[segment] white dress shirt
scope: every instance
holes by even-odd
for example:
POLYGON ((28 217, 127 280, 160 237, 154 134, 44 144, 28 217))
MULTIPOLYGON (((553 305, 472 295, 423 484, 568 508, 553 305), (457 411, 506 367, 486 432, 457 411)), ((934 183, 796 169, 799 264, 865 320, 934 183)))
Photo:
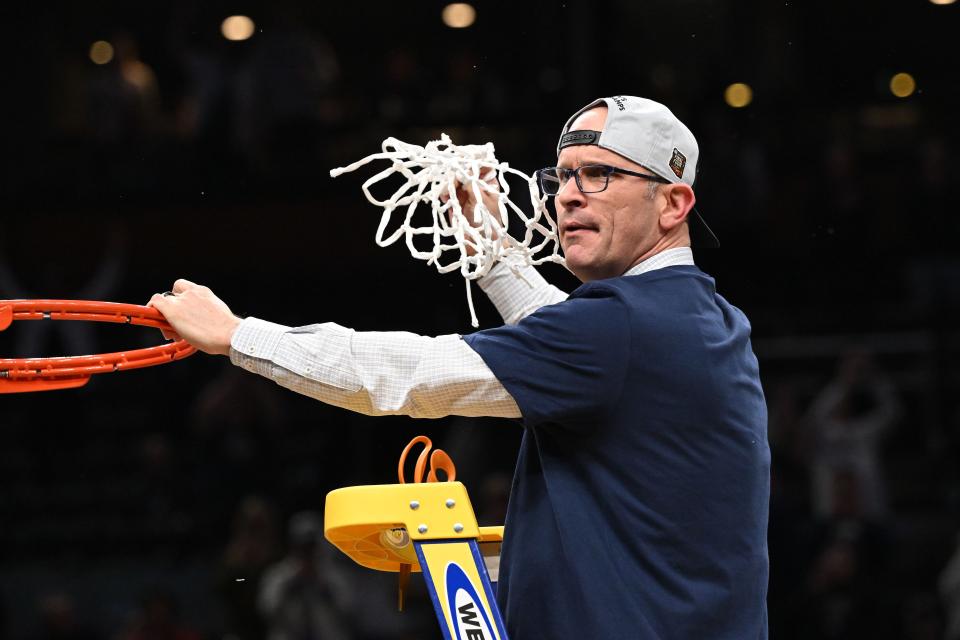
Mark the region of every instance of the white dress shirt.
MULTIPOLYGON (((369 415, 403 414, 413 417, 434 418, 451 415, 517 418, 522 416, 514 400, 475 351, 456 334, 428 337, 406 332, 358 332, 330 322, 293 328, 250 317, 243 320, 232 337, 230 357, 234 364, 271 379, 282 386, 332 405, 369 415)), ((568 295, 550 284, 532 267, 522 267, 518 279, 505 265, 497 264, 479 283, 507 324, 514 324, 543 306, 564 301, 568 295)), ((691 248, 683 247, 663 251, 632 267, 623 275, 635 275, 670 266, 694 264, 691 248)))

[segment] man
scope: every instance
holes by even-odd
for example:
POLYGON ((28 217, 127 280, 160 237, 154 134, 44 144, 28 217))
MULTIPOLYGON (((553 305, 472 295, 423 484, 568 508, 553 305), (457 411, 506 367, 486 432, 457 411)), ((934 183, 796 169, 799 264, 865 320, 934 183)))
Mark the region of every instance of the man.
POLYGON ((268 629, 267 640, 300 640, 318 638, 325 640, 338 640, 352 637, 347 628, 347 614, 351 607, 349 584, 330 560, 335 551, 332 546, 324 546, 322 519, 319 513, 308 511, 299 511, 290 518, 288 526, 288 555, 264 571, 258 596, 258 607, 268 629))
POLYGON ((533 288, 513 277, 505 267, 494 268, 480 283, 504 317, 505 326, 464 336, 421 337, 403 333, 358 333, 330 323, 291 329, 252 318, 240 321, 207 289, 179 279, 170 294, 151 299, 181 337, 210 353, 229 354, 233 362, 298 391, 336 405, 373 415, 399 413, 426 418, 451 414, 522 418, 525 429, 511 494, 497 597, 511 638, 766 638, 767 524, 769 490, 769 453, 764 400, 745 316, 716 293, 713 280, 694 266, 690 246, 691 226, 710 243, 717 241, 693 208, 698 147, 692 134, 665 106, 642 98, 619 96, 594 101, 567 121, 558 146, 558 166, 539 171, 541 187, 555 198, 561 242, 569 269, 585 283, 568 297, 530 270, 523 275, 533 288))

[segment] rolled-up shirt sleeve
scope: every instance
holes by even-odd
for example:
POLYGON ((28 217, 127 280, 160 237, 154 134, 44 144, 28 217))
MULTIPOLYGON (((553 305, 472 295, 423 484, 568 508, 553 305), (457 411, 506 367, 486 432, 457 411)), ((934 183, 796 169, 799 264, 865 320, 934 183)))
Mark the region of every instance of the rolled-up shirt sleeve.
POLYGON ((230 358, 235 365, 268 378, 280 385, 329 404, 368 415, 405 415, 421 418, 436 418, 450 415, 519 418, 520 412, 516 403, 479 355, 457 335, 427 337, 405 332, 358 332, 333 323, 317 324, 294 328, 248 317, 239 326, 232 337, 230 358))

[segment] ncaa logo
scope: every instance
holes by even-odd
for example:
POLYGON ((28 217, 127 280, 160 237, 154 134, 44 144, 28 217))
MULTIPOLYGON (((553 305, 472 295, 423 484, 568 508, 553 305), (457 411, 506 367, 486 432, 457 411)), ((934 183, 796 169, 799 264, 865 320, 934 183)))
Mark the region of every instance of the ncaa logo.
POLYGON ((447 565, 445 577, 449 611, 453 622, 454 637, 458 640, 494 640, 498 637, 493 633, 491 624, 480 598, 468 577, 460 566, 452 562, 447 565))

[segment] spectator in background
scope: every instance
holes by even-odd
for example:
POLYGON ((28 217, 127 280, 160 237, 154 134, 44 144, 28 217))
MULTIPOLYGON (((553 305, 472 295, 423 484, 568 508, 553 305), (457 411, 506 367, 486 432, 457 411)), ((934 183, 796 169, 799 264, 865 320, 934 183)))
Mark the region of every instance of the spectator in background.
POLYGON ((832 503, 837 472, 848 472, 854 474, 864 514, 869 518, 880 518, 885 514, 887 506, 880 451, 882 441, 900 415, 900 405, 894 385, 876 367, 871 355, 862 351, 852 351, 841 357, 835 377, 817 396, 809 413, 815 440, 812 464, 812 490, 814 514, 825 518, 836 511, 832 503))
POLYGON ((63 592, 56 592, 45 595, 39 603, 40 629, 32 636, 32 640, 98 640, 102 637, 99 633, 83 624, 78 618, 73 597, 63 592))
POLYGON ((268 569, 263 576, 258 599, 259 609, 267 624, 267 640, 338 640, 350 638, 345 612, 350 609, 350 590, 345 578, 332 563, 332 546, 322 543, 322 520, 316 512, 304 511, 291 516, 288 528, 289 551, 285 558, 268 569))
MULTIPOLYGON (((89 266, 73 264, 65 266, 57 261, 43 261, 37 269, 23 270, 18 263, 17 256, 8 256, 4 246, 0 245, 0 298, 19 299, 39 299, 65 297, 83 300, 112 301, 119 290, 128 267, 129 232, 126 223, 120 219, 108 219, 98 223, 90 223, 90 230, 100 232, 105 240, 101 246, 90 247, 101 252, 98 261, 90 259, 89 266), (30 282, 21 280, 25 274, 30 282)), ((52 355, 81 355, 99 353, 100 349, 92 323, 82 322, 27 322, 18 328, 15 352, 20 357, 38 357, 52 355), (54 335, 60 342, 50 348, 54 335)), ((73 257, 76 238, 58 234, 52 234, 44 240, 51 254, 68 258, 73 257)), ((15 236, 0 231, 0 243, 13 240, 15 236)))
POLYGON ((946 615, 946 640, 960 640, 960 535, 958 535, 955 552, 940 575, 938 581, 938 588, 946 615))
POLYGON ((422 113, 422 106, 429 92, 430 80, 427 67, 418 59, 416 48, 402 45, 393 48, 385 53, 378 66, 382 74, 379 78, 371 79, 376 81, 379 87, 378 114, 383 123, 389 126, 394 126, 405 121, 409 121, 422 113))
POLYGON ((901 610, 899 632, 897 640, 944 640, 944 634, 943 615, 936 594, 925 590, 915 590, 906 595, 901 605, 901 610))
POLYGON ((201 634, 194 629, 180 622, 178 618, 178 604, 174 595, 166 591, 158 589, 145 594, 141 601, 141 608, 127 630, 120 635, 120 640, 201 640, 201 634))
POLYGON ((197 393, 189 410, 189 422, 194 455, 207 463, 197 466, 193 483, 194 493, 203 496, 201 502, 210 506, 204 514, 198 514, 200 525, 212 530, 221 530, 234 514, 230 511, 247 495, 271 491, 280 474, 275 473, 276 449, 281 442, 287 416, 285 408, 270 385, 257 384, 231 367, 223 370, 209 379, 197 393))
POLYGON ((187 543, 195 524, 190 507, 193 488, 183 472, 182 458, 174 441, 166 433, 155 432, 144 435, 139 442, 139 462, 137 480, 141 484, 139 504, 143 511, 144 521, 156 540, 182 540, 187 543))
POLYGON ((486 526, 498 526, 505 523, 512 478, 507 471, 493 471, 484 475, 480 484, 479 497, 476 509, 476 515, 479 523, 486 526))
POLYGON ((95 140, 102 145, 121 145, 133 142, 143 142, 162 132, 164 125, 158 82, 154 70, 140 58, 138 44, 133 35, 127 32, 119 32, 112 37, 115 54, 113 60, 97 69, 91 79, 87 108, 88 123, 95 140))
POLYGON ((276 15, 276 21, 266 33, 260 33, 251 41, 251 53, 238 70, 235 85, 235 143, 254 167, 264 171, 276 171, 279 163, 282 167, 281 172, 295 171, 312 175, 315 154, 327 144, 329 128, 339 123, 342 115, 337 87, 340 77, 340 64, 333 48, 321 35, 304 27, 294 15, 276 15))
POLYGON ((250 496, 242 501, 235 514, 231 536, 224 553, 216 577, 216 589, 223 607, 223 637, 238 640, 263 640, 266 628, 257 610, 257 595, 263 573, 267 567, 279 558, 276 518, 273 508, 268 502, 258 497, 250 496))
POLYGON ((897 623, 890 585, 882 580, 888 573, 889 542, 886 528, 865 515, 859 474, 854 471, 837 469, 831 477, 829 501, 831 512, 818 519, 799 536, 791 553, 799 555, 805 571, 790 597, 780 597, 783 608, 777 638, 804 640, 810 639, 887 638, 897 623))

